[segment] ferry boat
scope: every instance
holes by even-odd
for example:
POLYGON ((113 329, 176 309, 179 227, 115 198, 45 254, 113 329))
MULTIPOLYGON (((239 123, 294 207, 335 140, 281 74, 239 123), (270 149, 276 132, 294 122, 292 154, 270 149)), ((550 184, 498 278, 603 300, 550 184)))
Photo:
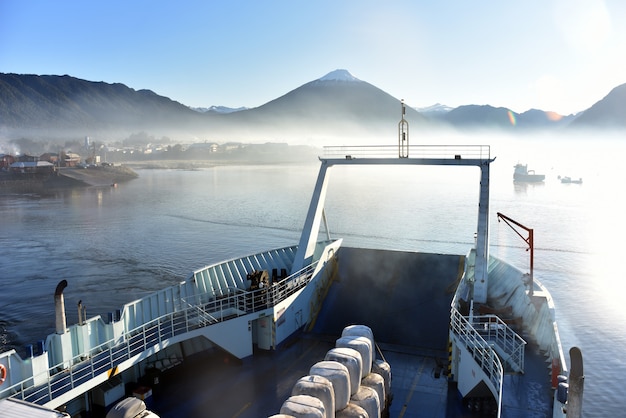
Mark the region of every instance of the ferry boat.
POLYGON ((514 175, 513 177, 515 182, 543 182, 545 179, 545 175, 541 174, 536 174, 534 170, 528 170, 527 164, 521 164, 519 163, 514 166, 514 175))
MULTIPOLYGON (((570 348, 571 368, 567 366, 558 331, 553 301, 547 289, 531 274, 523 271, 489 254, 490 201, 489 196, 490 165, 494 162, 488 146, 408 146, 408 130, 401 123, 398 146, 326 147, 320 159, 320 168, 299 244, 212 264, 193 271, 186 280, 132 302, 104 318, 79 316, 79 324, 66 325, 63 291, 69 284, 62 280, 55 290, 56 332, 29 349, 25 358, 13 350, 0 354, 0 417, 131 417, 135 416, 182 417, 324 417, 457 417, 480 416, 507 417, 581 417, 584 379, 580 349, 570 348), (479 196, 475 243, 465 254, 446 254, 349 247, 331 237, 326 220, 325 199, 333 167, 365 166, 471 166, 480 171, 479 196)), ((498 212, 497 219, 529 233, 525 240, 532 252, 532 229, 498 212)))

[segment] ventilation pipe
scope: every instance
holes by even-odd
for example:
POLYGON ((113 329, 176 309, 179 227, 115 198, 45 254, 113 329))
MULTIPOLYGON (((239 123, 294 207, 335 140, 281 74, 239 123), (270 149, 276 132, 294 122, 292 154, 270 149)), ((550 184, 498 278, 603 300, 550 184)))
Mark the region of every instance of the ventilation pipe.
POLYGON ((77 308, 78 308, 78 324, 80 325, 84 325, 86 321, 86 308, 87 307, 82 304, 82 300, 79 300, 77 308))
POLYGON ((67 286, 68 284, 66 280, 61 280, 63 281, 59 282, 56 288, 54 297, 55 303, 55 314, 56 334, 64 334, 66 331, 66 321, 63 291, 67 286))

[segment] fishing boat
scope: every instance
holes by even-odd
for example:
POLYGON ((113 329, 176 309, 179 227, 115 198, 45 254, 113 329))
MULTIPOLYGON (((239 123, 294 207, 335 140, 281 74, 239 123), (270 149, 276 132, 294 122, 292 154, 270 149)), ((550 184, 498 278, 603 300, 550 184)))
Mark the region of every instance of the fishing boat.
POLYGON ((513 177, 515 182, 543 182, 545 179, 545 175, 541 174, 536 174, 534 170, 528 170, 527 164, 521 164, 519 163, 514 166, 514 173, 513 177))
POLYGON ((509 225, 529 246, 532 267, 527 273, 489 254, 490 203, 489 194, 490 165, 494 162, 488 146, 410 146, 403 117, 397 146, 327 147, 320 158, 320 168, 299 242, 295 245, 228 260, 194 270, 186 280, 132 302, 104 317, 86 318, 79 305, 79 323, 66 325, 63 291, 69 284, 62 280, 55 289, 56 332, 28 349, 25 357, 12 350, 0 354, 0 416, 64 417, 181 417, 301 417, 406 417, 410 416, 581 417, 583 386, 582 355, 576 347, 570 349, 571 368, 567 365, 556 322, 554 303, 547 289, 533 275, 533 229, 499 212, 496 219, 509 225), (343 246, 343 239, 330 237, 325 204, 331 171, 336 167, 430 166, 472 167, 480 172, 475 243, 465 254, 429 253, 343 246))
POLYGON ((564 184, 582 184, 582 178, 574 179, 568 176, 562 176, 564 177, 559 176, 559 180, 564 184))

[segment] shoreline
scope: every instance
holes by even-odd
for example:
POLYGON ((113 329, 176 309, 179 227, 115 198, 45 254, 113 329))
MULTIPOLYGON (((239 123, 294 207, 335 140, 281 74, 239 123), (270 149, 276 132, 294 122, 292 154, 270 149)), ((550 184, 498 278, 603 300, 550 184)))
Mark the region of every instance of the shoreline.
POLYGON ((78 188, 113 186, 119 183, 128 182, 140 176, 135 170, 199 170, 229 166, 258 166, 277 165, 281 166, 311 164, 318 163, 317 158, 305 162, 301 161, 287 160, 275 162, 264 160, 252 160, 232 159, 230 160, 162 160, 128 161, 120 165, 106 167, 102 166, 87 168, 61 168, 54 174, 43 175, 31 174, 13 174, 0 172, 0 195, 13 194, 42 194, 48 192, 78 188))
POLYGON ((53 174, 44 175, 30 174, 14 174, 4 173, 0 174, 0 194, 34 194, 44 193, 57 190, 67 190, 75 188, 97 187, 108 186, 128 181, 138 177, 138 175, 132 168, 125 166, 116 166, 112 167, 96 167, 84 169, 80 168, 62 168, 53 174))
POLYGON ((257 166, 278 165, 282 166, 291 165, 316 164, 320 162, 316 159, 309 162, 295 161, 282 161, 274 162, 262 160, 258 161, 246 160, 222 160, 218 161, 212 160, 161 160, 139 161, 129 161, 124 163, 125 166, 135 170, 157 169, 188 170, 202 169, 227 166, 257 166))

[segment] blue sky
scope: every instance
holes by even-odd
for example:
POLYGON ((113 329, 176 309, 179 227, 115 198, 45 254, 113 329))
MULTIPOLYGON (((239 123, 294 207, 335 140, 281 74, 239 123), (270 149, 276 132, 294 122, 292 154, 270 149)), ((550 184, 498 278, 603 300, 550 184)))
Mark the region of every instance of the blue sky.
POLYGON ((189 106, 259 106, 339 67, 418 108, 439 102, 451 106, 482 104, 508 107, 519 113, 534 107, 566 114, 584 110, 626 81, 626 3, 622 0, 581 0, 469 1, 465 0, 423 1, 272 1, 208 1, 79 0, 0 0, 0 72, 27 74, 65 74, 92 81, 119 82, 135 89, 148 89, 189 106))

